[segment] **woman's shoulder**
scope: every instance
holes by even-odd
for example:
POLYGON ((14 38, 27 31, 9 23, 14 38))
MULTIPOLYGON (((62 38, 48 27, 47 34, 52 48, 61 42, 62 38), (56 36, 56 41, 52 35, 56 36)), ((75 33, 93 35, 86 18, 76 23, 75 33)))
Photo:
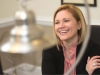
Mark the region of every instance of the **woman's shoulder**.
POLYGON ((100 48, 100 45, 91 40, 89 40, 88 45, 88 47, 97 48, 95 47, 100 48))
MULTIPOLYGON (((96 47, 100 48, 100 45, 91 40, 89 40, 86 47, 89 48, 96 48, 96 47)), ((83 43, 83 42, 78 45, 78 46, 82 47, 83 43)))
POLYGON ((62 47, 61 46, 59 46, 59 49, 57 47, 56 45, 53 46, 49 48, 43 50, 43 53, 45 53, 45 54, 53 54, 53 55, 57 55, 62 52, 62 47), (60 49, 60 50, 59 50, 60 49))
MULTIPOLYGON (((56 52, 60 51, 57 47, 57 45, 55 45, 51 47, 43 50, 45 52, 56 52)), ((60 45, 59 48, 61 48, 60 45)))
MULTIPOLYGON (((96 55, 100 55, 100 45, 96 43, 91 40, 89 40, 87 45, 86 48, 85 52, 91 55, 91 54, 96 55)), ((77 51, 79 52, 83 45, 83 42, 79 44, 77 48, 78 48, 77 51)))
POLYGON ((87 49, 90 55, 91 56, 100 55, 100 45, 90 40, 88 43, 87 49))

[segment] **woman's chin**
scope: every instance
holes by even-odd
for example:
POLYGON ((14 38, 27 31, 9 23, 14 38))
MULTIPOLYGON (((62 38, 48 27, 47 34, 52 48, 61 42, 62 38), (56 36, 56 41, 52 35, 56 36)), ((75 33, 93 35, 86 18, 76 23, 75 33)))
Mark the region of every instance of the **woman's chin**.
POLYGON ((61 38, 62 42, 63 41, 67 40, 67 38, 61 38))

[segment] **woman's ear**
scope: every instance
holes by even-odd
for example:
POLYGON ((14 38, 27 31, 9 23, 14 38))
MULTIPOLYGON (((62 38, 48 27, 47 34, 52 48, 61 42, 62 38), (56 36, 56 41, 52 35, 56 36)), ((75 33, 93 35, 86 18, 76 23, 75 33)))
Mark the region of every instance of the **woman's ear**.
POLYGON ((80 30, 82 25, 81 26, 81 21, 78 21, 78 30, 80 30))

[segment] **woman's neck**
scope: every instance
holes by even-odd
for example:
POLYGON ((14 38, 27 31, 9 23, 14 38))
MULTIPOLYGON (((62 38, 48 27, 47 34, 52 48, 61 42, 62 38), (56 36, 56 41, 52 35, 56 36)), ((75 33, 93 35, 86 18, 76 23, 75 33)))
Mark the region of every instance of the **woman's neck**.
POLYGON ((71 50, 69 49, 78 43, 78 36, 76 36, 76 37, 72 39, 67 41, 68 40, 64 41, 63 40, 64 47, 65 45, 66 50, 71 50))

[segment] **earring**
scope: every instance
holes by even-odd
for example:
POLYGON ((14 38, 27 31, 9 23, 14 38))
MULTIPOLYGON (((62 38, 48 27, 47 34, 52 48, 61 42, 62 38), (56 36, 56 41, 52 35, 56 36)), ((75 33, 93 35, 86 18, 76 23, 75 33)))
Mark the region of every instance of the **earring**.
POLYGON ((80 30, 80 28, 77 29, 80 30))

